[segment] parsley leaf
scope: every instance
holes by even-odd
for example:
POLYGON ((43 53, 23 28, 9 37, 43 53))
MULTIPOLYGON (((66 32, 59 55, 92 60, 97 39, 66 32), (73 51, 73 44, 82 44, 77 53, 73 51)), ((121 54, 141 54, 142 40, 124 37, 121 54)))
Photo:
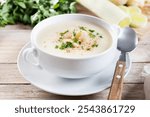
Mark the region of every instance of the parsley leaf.
POLYGON ((75 13, 76 11, 76 6, 75 8, 76 2, 76 0, 5 0, 7 1, 2 4, 0 2, 0 26, 4 26, 8 24, 14 24, 19 22, 24 24, 28 24, 33 26, 35 25, 44 19, 48 17, 50 17, 56 15, 68 13, 75 13))
POLYGON ((63 50, 67 48, 73 48, 73 44, 70 42, 65 42, 67 43, 62 43, 59 49, 63 50))

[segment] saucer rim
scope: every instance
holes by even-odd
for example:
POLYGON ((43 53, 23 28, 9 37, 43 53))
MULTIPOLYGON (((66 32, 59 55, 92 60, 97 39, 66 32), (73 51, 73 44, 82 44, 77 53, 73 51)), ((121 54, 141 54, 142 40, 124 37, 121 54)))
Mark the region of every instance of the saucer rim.
MULTIPOLYGON (((111 81, 113 80, 110 80, 110 79, 105 82, 104 81, 104 85, 100 88, 102 89, 96 89, 98 90, 91 91, 84 93, 75 94, 63 93, 64 92, 60 93, 54 91, 50 91, 44 88, 43 88, 32 81, 27 79, 25 75, 23 73, 19 65, 19 60, 22 54, 22 52, 27 46, 31 45, 31 42, 27 42, 22 48, 19 53, 17 59, 17 66, 20 73, 23 77, 23 78, 33 85, 34 86, 40 89, 49 93, 56 94, 54 95, 69 96, 84 96, 98 93, 110 87, 111 85, 111 81)), ((131 69, 132 63, 131 57, 129 53, 127 53, 128 61, 129 59, 128 63, 129 65, 127 69, 126 67, 126 72, 124 78, 126 78, 126 77, 129 73, 131 69)), ((78 78, 77 80, 79 80, 78 78)))

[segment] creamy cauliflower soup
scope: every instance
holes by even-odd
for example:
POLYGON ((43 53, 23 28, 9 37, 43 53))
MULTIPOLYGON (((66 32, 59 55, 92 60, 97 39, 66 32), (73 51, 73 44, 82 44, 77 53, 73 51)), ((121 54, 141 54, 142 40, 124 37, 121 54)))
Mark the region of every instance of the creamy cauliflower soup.
POLYGON ((44 31, 39 34, 38 38, 38 42, 39 48, 46 52, 47 53, 61 56, 70 57, 76 57, 89 56, 94 54, 101 53, 105 51, 110 47, 112 43, 112 39, 109 33, 104 29, 91 23, 87 23, 80 21, 72 21, 67 24, 67 22, 61 24, 61 23, 53 25, 44 29, 44 31))

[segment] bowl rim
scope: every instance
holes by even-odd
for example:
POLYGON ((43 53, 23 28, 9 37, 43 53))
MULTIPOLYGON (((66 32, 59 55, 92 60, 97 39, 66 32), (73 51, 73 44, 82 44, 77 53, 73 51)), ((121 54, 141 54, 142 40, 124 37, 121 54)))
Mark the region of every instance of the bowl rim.
POLYGON ((47 55, 48 55, 59 58, 66 59, 80 60, 83 59, 89 59, 101 56, 106 54, 114 48, 115 44, 115 40, 117 40, 117 38, 118 37, 114 36, 113 31, 111 25, 107 23, 107 22, 100 18, 94 16, 83 14, 62 14, 60 15, 59 15, 51 17, 45 19, 40 22, 32 29, 30 39, 31 37, 31 43, 33 48, 37 49, 43 53, 47 55), (49 21, 54 20, 57 18, 63 18, 65 17, 84 17, 91 18, 91 20, 93 19, 99 21, 100 24, 101 22, 101 26, 110 34, 112 41, 112 43, 110 47, 104 51, 100 53, 95 54, 87 56, 73 57, 60 56, 55 54, 48 53, 41 49, 39 47, 36 40, 35 36, 36 32, 41 28, 38 28, 44 24, 48 25, 47 24, 47 22, 51 22, 49 21))

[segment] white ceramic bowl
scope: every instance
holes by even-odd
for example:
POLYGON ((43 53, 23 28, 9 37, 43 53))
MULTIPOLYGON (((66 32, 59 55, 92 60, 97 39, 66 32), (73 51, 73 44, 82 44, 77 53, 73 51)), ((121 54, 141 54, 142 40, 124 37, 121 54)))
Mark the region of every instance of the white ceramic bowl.
POLYGON ((60 15, 48 18, 44 20, 35 26, 31 33, 31 40, 32 48, 29 48, 25 50, 23 54, 24 58, 27 62, 29 62, 34 65, 35 65, 41 69, 44 69, 52 73, 61 77, 68 78, 85 78, 102 71, 103 70, 107 67, 109 68, 108 64, 109 65, 112 62, 116 52, 117 44, 117 29, 105 22, 99 18, 87 15, 81 14, 63 14, 65 15, 60 15), (69 58, 65 57, 61 57, 56 55, 45 53, 43 50, 39 49, 37 42, 37 38, 38 34, 46 28, 44 27, 50 26, 54 23, 59 23, 65 21, 65 22, 69 22, 69 20, 79 20, 85 22, 89 22, 97 25, 103 28, 111 35, 112 39, 112 44, 110 48, 105 51, 101 53, 91 55, 87 57, 71 58, 70 56, 69 58), (35 60, 36 61, 31 61, 29 57, 34 56, 35 60))

